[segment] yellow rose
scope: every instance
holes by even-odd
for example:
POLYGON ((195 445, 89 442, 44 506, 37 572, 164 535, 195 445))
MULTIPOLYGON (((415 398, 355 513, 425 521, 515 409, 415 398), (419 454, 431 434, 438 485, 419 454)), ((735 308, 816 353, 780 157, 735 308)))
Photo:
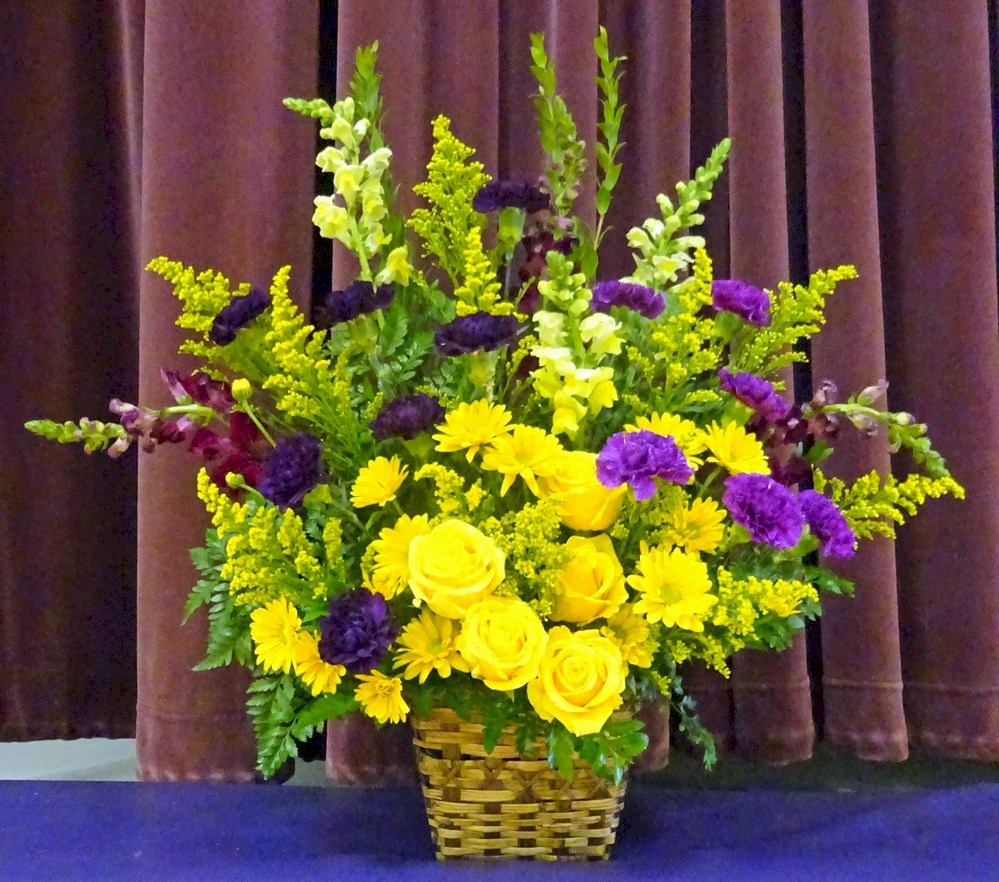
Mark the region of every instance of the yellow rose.
POLYGON ((482 680, 487 687, 502 691, 515 690, 536 676, 541 658, 545 650, 547 635, 539 617, 527 603, 515 598, 487 597, 468 609, 456 645, 461 655, 469 664, 472 676, 482 680))
POLYGON ((563 572, 551 619, 585 625, 598 618, 611 618, 628 598, 623 570, 609 538, 605 533, 591 538, 571 537, 565 546, 574 554, 563 572))
POLYGON ((621 704, 626 681, 626 668, 619 649, 613 642, 595 630, 585 630, 573 633, 563 626, 551 629, 545 652, 541 660, 538 677, 527 684, 528 699, 539 716, 546 720, 556 720, 576 736, 599 732, 610 716, 621 704))
POLYGON ((543 496, 561 494, 560 517, 564 525, 574 530, 587 531, 603 531, 612 525, 619 514, 622 502, 627 491, 626 486, 609 489, 599 483, 596 473, 596 454, 584 451, 568 451, 559 456, 554 475, 539 480, 543 496))
POLYGON ((424 601, 433 612, 448 618, 462 619, 468 608, 491 593, 505 576, 504 554, 491 539, 469 524, 456 520, 448 520, 438 525, 425 535, 415 537, 410 541, 408 553, 409 583, 418 607, 424 601))

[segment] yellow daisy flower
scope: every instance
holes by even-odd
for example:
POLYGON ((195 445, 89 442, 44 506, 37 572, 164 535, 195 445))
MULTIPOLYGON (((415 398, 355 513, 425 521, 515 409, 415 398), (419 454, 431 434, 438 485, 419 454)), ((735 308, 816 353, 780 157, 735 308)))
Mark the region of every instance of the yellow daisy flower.
POLYGON ((383 594, 387 599, 391 599, 406 587, 410 578, 409 562, 409 547, 412 539, 430 532, 428 515, 420 515, 413 517, 404 514, 392 527, 382 529, 371 546, 375 553, 373 566, 370 576, 370 590, 383 594))
POLYGON ((714 462, 726 469, 730 474, 747 473, 770 474, 770 469, 762 444, 757 437, 736 423, 730 422, 723 426, 713 423, 701 432, 704 444, 712 455, 708 457, 708 462, 714 462))
POLYGON ((507 434, 507 425, 513 417, 502 405, 494 405, 483 399, 473 402, 459 404, 457 408, 447 414, 443 423, 437 426, 440 432, 432 437, 439 442, 436 449, 441 452, 454 452, 467 449, 466 458, 470 463, 481 446, 488 444, 500 436, 507 434))
POLYGON ((505 476, 499 495, 504 496, 519 475, 537 497, 542 495, 536 477, 549 477, 555 474, 559 466, 559 456, 564 451, 557 439, 540 428, 516 425, 511 433, 494 439, 483 455, 482 469, 498 471, 505 476))
POLYGON ((346 673, 346 668, 341 665, 332 665, 324 661, 319 654, 318 639, 313 633, 305 631, 299 634, 294 653, 294 662, 296 673, 309 689, 314 697, 324 693, 335 693, 339 684, 346 673))
POLYGON ((639 667, 651 667, 652 658, 646 643, 649 630, 647 621, 635 611, 631 604, 626 604, 613 616, 607 620, 607 624, 601 628, 601 634, 616 644, 620 650, 625 663, 639 667))
POLYGON ((688 506, 682 506, 668 513, 666 540, 688 551, 710 553, 715 551, 721 543, 725 533, 723 523, 726 512, 712 499, 696 499, 688 506))
POLYGON ((676 626, 690 631, 701 632, 709 611, 718 601, 710 592, 712 587, 706 564, 698 557, 678 549, 668 550, 663 545, 650 549, 643 543, 641 555, 637 565, 638 572, 627 578, 627 583, 642 595, 634 607, 635 612, 644 616, 652 623, 660 621, 667 627, 676 626))
POLYGON ((436 671, 441 678, 448 678, 453 670, 468 672, 469 666, 460 655, 454 642, 458 634, 458 623, 424 609, 420 616, 407 625, 396 642, 403 649, 396 654, 395 668, 406 667, 403 678, 410 679, 418 676, 421 684, 425 682, 431 672, 436 671))
POLYGON ((402 696, 402 681, 398 678, 391 678, 377 670, 368 675, 356 675, 360 683, 355 692, 355 696, 361 706, 363 713, 382 724, 403 722, 410 709, 402 696))
POLYGON ((698 455, 705 451, 705 444, 700 430, 693 421, 671 413, 655 413, 648 417, 643 416, 636 418, 635 424, 626 425, 626 431, 647 430, 660 435, 672 437, 693 469, 697 469, 703 462, 703 458, 698 455))
POLYGON ((255 649, 256 661, 266 670, 290 674, 294 661, 294 656, 302 623, 297 611, 286 599, 279 598, 251 612, 250 633, 255 649))
POLYGON ((402 465, 398 457, 392 457, 391 460, 384 457, 377 457, 361 469, 351 491, 351 503, 357 508, 361 508, 376 505, 380 506, 394 499, 398 490, 408 475, 408 468, 402 465))

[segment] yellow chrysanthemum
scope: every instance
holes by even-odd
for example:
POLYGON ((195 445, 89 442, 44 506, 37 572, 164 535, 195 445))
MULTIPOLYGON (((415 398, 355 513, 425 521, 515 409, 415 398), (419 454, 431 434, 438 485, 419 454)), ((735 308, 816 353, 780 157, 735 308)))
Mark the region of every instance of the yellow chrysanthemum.
POLYGON ((346 671, 343 665, 332 665, 323 660, 319 654, 318 639, 313 633, 305 631, 299 634, 294 653, 294 662, 296 673, 315 697, 325 693, 335 693, 346 671))
POLYGON ((716 550, 721 543, 724 536, 723 522, 725 518, 725 511, 712 499, 696 499, 688 506, 682 506, 669 513, 665 537, 667 541, 688 551, 710 553, 716 550))
POLYGON ((392 527, 381 530, 378 538, 371 544, 374 551, 374 563, 370 576, 370 589, 390 599, 395 596, 407 586, 410 577, 409 562, 409 547, 412 539, 430 532, 428 515, 420 515, 413 517, 404 514, 392 527))
POLYGON ((299 634, 302 623, 297 611, 286 599, 279 598, 251 612, 250 633, 255 649, 256 661, 266 670, 290 673, 294 660, 299 634))
POLYGON ((358 508, 376 505, 381 506, 395 498, 397 492, 408 474, 408 468, 402 465, 398 457, 377 457, 361 469, 351 491, 351 504, 358 508))
POLYGON ((467 449, 466 458, 470 463, 481 446, 488 444, 507 432, 507 426, 512 418, 510 413, 501 405, 494 405, 483 399, 473 402, 459 404, 457 408, 447 414, 443 423, 438 426, 439 432, 432 437, 439 442, 436 449, 441 452, 454 452, 467 449))
POLYGON ((364 714, 382 724, 403 722, 410 709, 402 696, 402 681, 398 678, 389 677, 379 671, 375 671, 369 675, 357 675, 360 684, 354 692, 364 714))
POLYGON ((730 474, 748 473, 770 474, 770 469, 762 444, 757 437, 736 423, 730 422, 722 426, 715 422, 702 431, 702 436, 705 446, 712 455, 708 457, 708 462, 714 462, 726 469, 730 474))
POLYGON ((637 565, 638 572, 627 578, 627 583, 641 594, 641 598, 634 606, 635 612, 645 616, 651 623, 662 621, 665 626, 675 626, 695 632, 703 632, 703 622, 718 599, 710 593, 712 585, 706 565, 700 558, 678 549, 667 550, 663 545, 650 549, 643 542, 642 552, 637 565))
POLYGON ((607 620, 607 624, 601 628, 601 633, 617 645, 626 664, 644 668, 651 666, 652 658, 646 643, 649 631, 647 620, 637 613, 632 605, 626 603, 614 616, 607 620))
POLYGON ((430 673, 434 671, 442 678, 450 677, 452 670, 468 672, 469 666, 460 655, 454 642, 458 634, 458 623, 424 609, 420 616, 405 627, 396 642, 403 649, 396 654, 395 668, 405 667, 404 678, 411 679, 418 677, 421 684, 425 682, 430 673))
POLYGON ((672 437, 691 466, 696 470, 703 462, 703 458, 698 455, 705 451, 705 444, 700 430, 693 421, 671 413, 657 413, 647 417, 643 416, 636 419, 635 424, 626 426, 626 431, 647 430, 660 435, 672 437))
POLYGON ((542 495, 535 478, 552 476, 558 470, 560 454, 564 451, 555 437, 536 427, 516 425, 511 433, 494 439, 483 455, 482 469, 498 471, 505 476, 499 495, 504 496, 519 475, 537 497, 542 495))

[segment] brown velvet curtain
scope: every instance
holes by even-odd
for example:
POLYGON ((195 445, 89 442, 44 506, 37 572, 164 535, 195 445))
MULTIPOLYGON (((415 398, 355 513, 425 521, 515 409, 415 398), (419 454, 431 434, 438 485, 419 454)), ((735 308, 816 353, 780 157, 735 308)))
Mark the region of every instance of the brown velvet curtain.
MULTIPOLYGON (((689 0, 340 0, 336 71, 344 75, 357 45, 379 39, 388 133, 405 205, 430 153, 430 117, 445 112, 494 174, 535 174, 539 168, 527 67, 530 32, 547 31, 562 87, 584 139, 593 144, 597 111, 590 40, 605 23, 614 53, 627 55, 624 169, 611 219, 618 235, 655 210, 654 196, 688 173, 726 133, 734 139, 731 161, 708 210, 706 229, 717 272, 769 286, 839 262, 856 262, 861 276, 831 299, 828 327, 812 346, 812 369, 795 376, 802 395, 811 380, 830 377, 845 392, 887 376, 891 406, 916 411, 968 491, 968 500, 931 502, 897 542, 876 541, 841 569, 858 583, 856 599, 827 601, 823 622, 786 653, 737 657, 732 682, 691 671, 704 716, 724 743, 769 764, 806 759, 818 735, 865 758, 899 761, 912 749, 983 760, 999 759, 999 402, 993 145, 989 29, 992 4, 894 0, 704 2, 689 0)), ((0 277, 11 308, 0 313, 3 463, 0 487, 0 652, 0 724, 4 738, 68 737, 129 729, 132 523, 138 529, 138 740, 142 775, 151 779, 248 777, 253 764, 240 676, 192 674, 204 631, 177 623, 191 577, 185 549, 199 542, 203 522, 189 488, 194 464, 164 451, 139 460, 137 522, 131 518, 126 464, 91 461, 24 435, 19 422, 34 415, 99 415, 112 386, 163 401, 158 368, 175 362, 174 305, 164 285, 138 268, 160 252, 261 285, 281 263, 293 263, 297 295, 308 297, 313 130, 279 106, 282 96, 316 94, 318 4, 300 0, 182 4, 119 0, 85 13, 69 2, 0 13, 6 40, 0 108, 14 150, 4 150, 5 207, 0 219, 0 277)), ((343 775, 403 762, 387 735, 333 726, 329 765, 343 775)), ((842 476, 886 467, 884 455, 858 440, 843 444, 834 463, 842 476)), ((603 273, 627 273, 630 259, 620 241, 608 243, 603 273)))

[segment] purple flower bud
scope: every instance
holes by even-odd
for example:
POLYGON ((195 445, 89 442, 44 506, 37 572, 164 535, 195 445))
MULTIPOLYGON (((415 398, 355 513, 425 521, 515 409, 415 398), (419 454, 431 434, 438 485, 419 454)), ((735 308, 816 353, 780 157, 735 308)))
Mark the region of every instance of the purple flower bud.
POLYGON ((446 412, 437 398, 424 393, 419 393, 414 395, 397 398, 382 408, 378 415, 369 425, 376 439, 383 440, 389 437, 399 437, 410 440, 428 431, 444 419, 446 412))
POLYGON ((490 351, 515 343, 520 329, 520 324, 513 315, 495 315, 485 312, 477 312, 472 314, 459 317, 437 329, 434 340, 436 347, 441 354, 449 355, 469 354, 477 351, 490 351))
POLYGON ((592 290, 591 308, 596 311, 608 313, 613 306, 620 306, 639 313, 649 319, 657 318, 665 308, 665 298, 651 288, 633 283, 611 280, 596 283, 592 290))
POLYGON ((400 628, 382 595, 362 589, 355 589, 331 598, 328 614, 320 620, 319 655, 330 665, 343 665, 351 675, 368 673, 380 664, 391 644, 400 633, 400 628))
POLYGON ((376 288, 369 281, 359 280, 352 283, 342 290, 330 292, 316 299, 313 310, 313 322, 318 329, 326 329, 338 324, 350 321, 362 315, 385 309, 391 305, 395 295, 394 285, 384 284, 376 288))
POLYGON ((788 405, 777 393, 769 382, 750 373, 741 373, 734 375, 723 368, 718 371, 721 382, 719 387, 729 392, 742 403, 751 408, 768 423, 775 423, 784 419, 788 414, 788 405))
POLYGON ((853 557, 856 537, 839 508, 825 496, 813 490, 804 490, 799 493, 798 502, 810 530, 823 544, 822 553, 827 556, 846 558, 853 557))
POLYGON ((472 206, 475 211, 482 213, 488 213, 509 207, 521 209, 530 214, 550 208, 550 197, 536 185, 524 180, 495 180, 488 183, 478 191, 472 201, 472 206))
POLYGON ((627 483, 632 487, 636 500, 644 501, 652 498, 657 488, 654 478, 683 485, 688 483, 693 474, 693 470, 673 438, 645 430, 632 432, 620 432, 610 437, 597 457, 597 477, 602 485, 611 489, 627 483))
POLYGON ((804 516, 793 494, 784 486, 766 475, 741 473, 732 475, 725 481, 726 490, 722 498, 723 503, 730 513, 734 521, 748 530, 753 542, 779 548, 791 548, 798 542, 804 527, 804 516))
POLYGON ((251 288, 248 294, 233 297, 228 305, 221 310, 215 318, 209 333, 210 340, 217 345, 222 346, 230 344, 234 341, 239 330, 247 325, 270 305, 270 296, 255 288, 251 288))
POLYGON ((715 310, 723 310, 732 312, 738 315, 745 321, 758 326, 767 326, 772 322, 768 312, 770 304, 769 295, 763 290, 737 280, 714 280, 712 284, 712 305, 715 310))
POLYGON ((212 379, 206 374, 198 372, 186 377, 173 370, 160 367, 161 376, 177 402, 189 397, 196 404, 207 406, 220 413, 229 413, 234 402, 229 384, 212 379))
POLYGON ((300 505, 306 494, 318 484, 322 477, 322 446, 319 440, 307 433, 303 432, 293 436, 280 439, 264 463, 259 490, 264 497, 281 508, 294 508, 300 505))

